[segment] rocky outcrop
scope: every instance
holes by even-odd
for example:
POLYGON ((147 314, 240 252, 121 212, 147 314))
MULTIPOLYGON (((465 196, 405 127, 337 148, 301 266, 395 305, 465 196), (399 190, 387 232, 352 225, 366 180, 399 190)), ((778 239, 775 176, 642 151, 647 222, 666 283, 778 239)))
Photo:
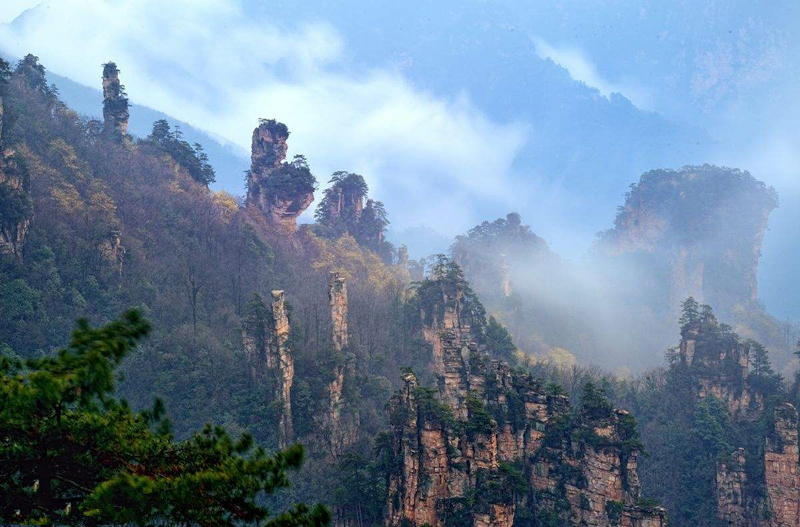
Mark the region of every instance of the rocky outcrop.
POLYGON ((348 303, 346 281, 343 275, 336 271, 332 271, 329 275, 328 292, 332 323, 332 338, 334 349, 340 352, 348 346, 349 342, 348 324, 347 320, 349 308, 348 303))
POLYGON ((768 433, 765 443, 764 464, 764 474, 769 514, 769 527, 786 527, 800 525, 800 459, 798 455, 798 413, 794 406, 789 403, 782 403, 775 407, 771 420, 772 428, 768 433))
POLYGON ((4 113, 4 104, 2 94, 0 94, 0 203, 2 212, 0 214, 0 253, 11 254, 21 259, 24 242, 30 225, 32 210, 28 193, 28 181, 27 172, 20 164, 13 149, 7 147, 2 137, 4 113))
POLYGON ((124 88, 119 79, 119 70, 114 62, 104 63, 102 83, 104 100, 103 105, 104 133, 119 140, 126 137, 127 133, 129 114, 129 109, 128 100, 125 93, 124 88))
POLYGON ((748 518, 752 516, 752 504, 747 499, 747 478, 745 468, 745 448, 739 448, 732 455, 730 460, 718 463, 715 479, 715 486, 718 517, 729 525, 744 526, 748 525, 748 518))
MULTIPOLYGON (((678 351, 678 357, 686 365, 698 385, 698 396, 702 398, 713 396, 725 403, 731 416, 746 419, 757 419, 761 414, 764 403, 762 396, 750 389, 747 382, 749 363, 749 355, 747 346, 737 339, 733 338, 712 342, 706 339, 698 340, 699 326, 684 328, 681 342, 678 351)), ((714 315, 709 315, 704 331, 719 331, 719 325, 714 315)))
MULTIPOLYGON (((787 402, 767 402, 757 387, 759 376, 752 377, 749 372, 751 342, 743 342, 727 325, 719 324, 708 306, 697 309, 697 304, 690 299, 684 303, 681 345, 676 351, 679 364, 694 386, 699 399, 715 398, 724 404, 732 421, 743 425, 744 435, 739 438, 747 443, 747 448, 740 447, 727 459, 717 463, 714 483, 718 518, 732 525, 752 527, 764 526, 779 527, 800 525, 800 458, 798 454, 798 415, 795 407, 787 402), (748 474, 747 468, 761 465, 759 469, 748 474), (763 435, 752 430, 764 430, 763 435), (766 422, 766 428, 758 424, 766 422)), ((757 372, 758 352, 754 352, 753 369, 757 372)))
POLYGON ((126 251, 125 247, 122 243, 121 231, 116 230, 109 233, 106 239, 100 242, 99 250, 102 257, 114 270, 118 276, 122 275, 126 251))
POLYGON ((348 312, 347 288, 345 278, 338 272, 332 271, 329 276, 328 293, 332 324, 332 340, 335 351, 342 356, 339 361, 334 367, 333 379, 327 387, 330 399, 324 427, 327 431, 329 454, 335 460, 349 446, 356 441, 359 421, 359 414, 355 409, 346 407, 346 400, 344 396, 345 382, 353 382, 354 370, 352 363, 348 359, 349 336, 347 320, 348 312))
POLYGON ((247 205, 260 211, 277 234, 288 235, 294 233, 297 227, 296 221, 298 216, 310 206, 314 198, 313 194, 316 181, 303 158, 299 156, 291 163, 284 162, 287 155, 289 131, 285 124, 270 120, 262 120, 252 133, 251 166, 247 179, 247 205))
POLYGON ((427 338, 434 348, 434 370, 438 375, 438 390, 423 388, 414 373, 405 373, 403 389, 389 401, 393 431, 387 505, 387 525, 460 525, 511 526, 519 517, 530 523, 602 526, 620 525, 659 527, 666 524, 664 509, 637 507, 640 495, 637 471, 638 443, 633 420, 626 412, 607 410, 601 413, 572 409, 564 396, 549 393, 527 373, 514 371, 505 362, 491 359, 474 339, 462 291, 441 281, 431 288, 441 293, 440 301, 428 306, 430 313, 423 313, 427 338))
POLYGON ((602 236, 599 246, 606 254, 647 260, 654 277, 667 276, 669 282, 662 285, 669 298, 669 308, 674 310, 688 295, 715 306, 727 313, 737 304, 747 305, 757 300, 757 271, 762 242, 769 215, 777 205, 777 193, 745 172, 734 169, 704 165, 696 167, 685 167, 680 170, 656 170, 643 174, 639 182, 631 188, 611 230, 602 236))
POLYGON ((715 483, 718 517, 730 525, 753 527, 786 527, 800 525, 800 460, 798 456, 798 416, 795 407, 788 403, 780 403, 772 409, 769 421, 770 425, 763 443, 763 458, 757 462, 763 464, 763 481, 749 481, 746 470, 746 453, 744 448, 737 449, 728 461, 718 463, 715 483))
POLYGON ((272 291, 271 307, 267 307, 259 298, 252 304, 250 312, 243 326, 242 339, 244 348, 253 378, 266 383, 273 399, 280 402, 280 413, 278 427, 279 442, 281 447, 288 445, 293 439, 292 408, 291 393, 294 377, 294 360, 288 345, 290 327, 286 308, 284 291, 272 291))
POLYGON ((350 234, 363 246, 367 247, 387 258, 384 242, 384 233, 388 222, 385 211, 381 202, 367 198, 368 186, 365 180, 361 175, 344 171, 334 172, 330 181, 331 185, 324 193, 315 213, 318 223, 320 234, 330 237, 338 237, 344 234, 350 234))

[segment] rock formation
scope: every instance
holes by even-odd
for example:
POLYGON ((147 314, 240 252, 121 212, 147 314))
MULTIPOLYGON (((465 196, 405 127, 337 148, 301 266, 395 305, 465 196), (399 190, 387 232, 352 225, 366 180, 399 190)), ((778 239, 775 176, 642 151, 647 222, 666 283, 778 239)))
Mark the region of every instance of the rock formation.
POLYGON ((289 338, 290 328, 285 302, 284 291, 272 291, 272 301, 270 309, 258 299, 251 307, 251 312, 244 324, 242 335, 243 345, 251 370, 251 375, 257 380, 266 382, 274 400, 281 401, 279 424, 279 442, 281 447, 288 445, 293 438, 291 391, 294 379, 294 360, 287 343, 289 338))
POLYGON ((764 464, 764 473, 769 515, 769 527, 786 527, 800 525, 800 458, 798 454, 798 413, 794 406, 788 403, 783 403, 776 406, 771 419, 772 429, 768 431, 765 443, 764 464))
POLYGON ((253 133, 251 155, 251 168, 248 174, 247 183, 248 190, 247 199, 248 206, 258 209, 278 234, 290 235, 296 231, 296 219, 314 200, 313 194, 316 181, 303 158, 299 156, 291 163, 284 162, 288 148, 287 143, 289 132, 285 124, 272 120, 262 120, 253 133))
POLYGON ((528 374, 512 371, 507 363, 489 358, 472 337, 472 325, 467 323, 464 291, 436 285, 441 297, 425 316, 425 336, 434 348, 434 365, 439 378, 439 391, 422 388, 413 372, 404 374, 404 387, 390 402, 393 437, 387 504, 387 525, 458 525, 510 526, 521 517, 536 524, 547 521, 567 525, 660 527, 666 523, 663 509, 638 507, 639 489, 637 470, 638 445, 633 422, 626 412, 609 410, 596 414, 572 411, 565 396, 550 394, 528 374))
POLYGON ((734 422, 747 423, 745 430, 752 435, 753 423, 765 420, 767 424, 763 438, 744 437, 752 441, 748 450, 739 446, 728 459, 718 462, 714 481, 718 518, 732 525, 754 527, 782 527, 800 525, 800 458, 798 454, 798 415, 795 407, 787 402, 767 403, 761 393, 751 385, 749 347, 736 336, 729 327, 719 323, 710 310, 688 315, 685 307, 684 316, 689 318, 683 326, 681 343, 677 351, 677 358, 693 381, 698 399, 715 398, 724 404, 730 417, 734 422), (760 469, 750 476, 745 468, 749 465, 760 465, 760 469))
POLYGON ((315 213, 318 223, 322 228, 319 233, 331 237, 337 237, 347 233, 354 237, 361 245, 369 248, 385 257, 384 234, 388 221, 382 203, 371 199, 367 199, 368 185, 362 176, 358 174, 340 171, 333 174, 331 180, 332 186, 325 190, 323 197, 315 213))
POLYGON ((729 525, 743 526, 748 525, 747 519, 753 504, 746 501, 747 478, 745 468, 745 448, 738 448, 732 455, 730 460, 718 463, 715 481, 718 517, 729 525))
POLYGON ((786 527, 800 525, 800 459, 798 455, 798 416, 795 407, 788 403, 781 403, 772 409, 769 428, 763 441, 764 446, 763 459, 759 460, 763 470, 763 481, 749 481, 745 468, 747 455, 744 448, 738 448, 728 461, 718 463, 715 484, 717 500, 718 517, 730 525, 753 527, 786 527))
POLYGON ((325 427, 327 431, 329 442, 329 455, 334 459, 341 455, 345 448, 353 443, 356 439, 359 420, 359 416, 355 409, 346 408, 346 400, 344 396, 345 382, 353 382, 354 370, 346 355, 349 342, 348 323, 347 325, 348 308, 347 291, 345 278, 338 272, 332 271, 329 276, 329 288, 328 292, 332 323, 332 339, 334 350, 341 355, 340 363, 334 365, 333 379, 328 386, 328 391, 330 396, 328 412, 325 418, 325 427), (346 410, 346 415, 342 414, 346 410))
POLYGON ((121 231, 115 230, 110 232, 107 238, 101 241, 99 247, 100 253, 104 260, 108 262, 120 277, 122 274, 126 250, 122 243, 121 231))
POLYGON ((762 241, 770 212, 777 206, 777 196, 774 190, 759 182, 748 173, 737 170, 704 165, 699 167, 685 167, 679 171, 657 170, 645 173, 637 184, 633 185, 616 219, 614 228, 603 235, 599 246, 607 255, 626 256, 648 261, 654 276, 668 275, 668 283, 663 285, 669 296, 669 306, 673 311, 688 295, 715 306, 725 313, 738 304, 746 305, 757 300, 757 271, 762 241))
POLYGON ((5 114, 3 97, 4 93, 0 92, 0 206, 0 253, 7 253, 21 259, 23 246, 30 225, 31 217, 31 207, 28 192, 28 180, 27 173, 16 158, 14 150, 8 147, 3 139, 3 122, 5 114))
MULTIPOLYGON (((681 342, 678 351, 678 357, 687 367, 698 384, 698 396, 702 398, 713 396, 725 403, 731 416, 747 419, 757 419, 763 409, 763 397, 749 388, 746 381, 749 367, 749 355, 747 346, 737 339, 732 338, 713 341, 706 339, 698 340, 700 328, 698 324, 693 324, 683 329, 681 342)), ((707 315, 705 331, 719 331, 720 326, 713 315, 707 315)))
POLYGON ((119 140, 125 137, 127 133, 129 114, 128 100, 125 93, 124 88, 119 79, 119 70, 114 62, 104 63, 102 84, 104 100, 103 103, 104 133, 119 140))

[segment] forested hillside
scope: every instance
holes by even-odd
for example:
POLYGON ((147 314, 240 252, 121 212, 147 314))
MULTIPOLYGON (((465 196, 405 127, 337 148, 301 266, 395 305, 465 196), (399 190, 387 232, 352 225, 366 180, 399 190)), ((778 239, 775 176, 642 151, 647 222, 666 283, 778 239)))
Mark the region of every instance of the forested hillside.
MULTIPOLYGON (((570 269, 516 216, 483 224, 455 241, 451 257, 440 255, 427 262, 409 261, 405 247, 395 248, 384 237, 390 216, 359 173, 317 174, 301 154, 287 162, 290 127, 271 119, 255 119, 246 198, 208 189, 216 173, 199 145, 190 145, 166 121, 155 121, 150 134, 140 139, 127 133, 131 109, 115 63, 103 65, 103 121, 83 119, 61 102, 31 54, 12 68, 2 65, 2 165, 0 166, 0 361, 9 386, 29 386, 37 378, 54 379, 52 386, 66 388, 67 408, 88 420, 99 412, 112 423, 114 415, 134 432, 136 451, 128 454, 114 453, 142 486, 129 487, 138 507, 143 486, 156 487, 169 465, 154 476, 140 455, 173 448, 160 406, 135 418, 131 410, 151 409, 154 395, 164 400, 177 442, 239 485, 242 481, 229 475, 232 467, 245 467, 252 478, 245 497, 269 493, 287 482, 279 478, 265 479, 265 453, 256 449, 250 439, 235 443, 222 430, 251 439, 276 457, 280 469, 299 467, 297 442, 306 447, 306 462, 288 490, 263 500, 279 512, 298 502, 324 502, 337 525, 663 526, 669 517, 675 525, 722 525, 741 520, 776 526, 800 521, 800 483, 796 476, 797 414, 792 405, 798 391, 773 371, 766 348, 718 322, 710 307, 684 302, 679 331, 674 329, 676 315, 662 330, 681 346, 667 355, 668 366, 644 372, 640 377, 615 377, 600 369, 555 361, 552 350, 556 338, 577 349, 595 322, 588 319, 588 305, 575 309, 555 296, 517 295, 522 276, 530 280, 531 292, 567 284, 578 295, 585 282, 571 282, 570 269), (312 205, 321 181, 327 180, 312 225, 297 225, 297 218, 312 205), (114 320, 132 307, 137 314, 95 332, 90 327, 114 320), (91 382, 77 384, 69 368, 77 364, 91 382), (112 399, 115 378, 126 403, 112 399), (68 341, 76 317, 87 318, 68 341), (206 423, 221 426, 198 435, 206 423)), ((59 502, 59 513, 75 524, 92 524, 88 510, 120 522, 167 521, 169 502, 159 502, 149 517, 124 516, 125 504, 87 486, 99 485, 88 477, 74 508, 59 502)), ((25 501, 39 490, 17 450, 0 448, 0 471, 14 466, 10 478, 25 501)), ((226 516, 207 525, 257 524, 266 515, 265 509, 242 509, 247 515, 226 516)), ((0 433, 18 442, 23 427, 6 411, 0 433)), ((59 411, 30 414, 62 434, 59 411)), ((612 350, 611 343, 599 339, 590 358, 598 364, 612 350)), ((80 456, 92 435, 68 436, 80 456)), ((327 516, 318 508, 304 525, 314 525, 327 516)), ((606 319, 611 328, 637 320, 606 319)), ((36 408, 37 391, 30 395, 26 408, 36 408)), ((1 514, 17 514, 5 501, 1 514)), ((108 460, 86 452, 97 465, 108 460)), ((0 393, 11 401, 16 388, 0 393)), ((675 175, 655 173, 647 181, 675 175)))

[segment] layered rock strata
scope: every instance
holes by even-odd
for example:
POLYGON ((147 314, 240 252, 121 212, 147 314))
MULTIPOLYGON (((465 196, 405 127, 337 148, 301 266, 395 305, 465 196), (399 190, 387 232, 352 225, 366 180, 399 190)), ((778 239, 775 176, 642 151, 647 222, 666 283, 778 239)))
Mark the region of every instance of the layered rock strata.
POLYGON ((515 521, 556 522, 566 525, 659 527, 666 524, 664 509, 637 507, 640 495, 637 471, 638 446, 631 417, 624 411, 611 411, 599 416, 572 410, 565 396, 550 394, 527 373, 512 371, 507 363, 489 358, 472 338, 469 325, 462 320, 461 292, 443 290, 442 297, 426 327, 425 335, 434 349, 434 371, 439 375, 438 390, 424 389, 412 372, 404 374, 404 388, 389 401, 393 434, 387 505, 387 525, 458 525, 511 526, 515 521))

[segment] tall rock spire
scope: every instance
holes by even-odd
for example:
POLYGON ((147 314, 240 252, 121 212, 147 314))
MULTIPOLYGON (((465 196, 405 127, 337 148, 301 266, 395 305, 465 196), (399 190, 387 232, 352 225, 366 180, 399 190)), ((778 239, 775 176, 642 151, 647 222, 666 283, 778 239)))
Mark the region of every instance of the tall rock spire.
POLYGON ((287 314, 284 290, 272 291, 271 307, 267 307, 259 296, 250 307, 250 312, 243 326, 242 335, 243 346, 249 363, 252 377, 256 380, 264 382, 270 387, 273 400, 280 401, 279 434, 279 443, 282 448, 286 446, 293 440, 293 429, 291 393, 294 377, 294 364, 293 357, 288 345, 290 326, 287 314))
POLYGON ((291 163, 285 162, 289 132, 287 126, 274 120, 262 120, 252 133, 251 166, 247 179, 247 205, 260 211, 270 225, 274 227, 278 234, 289 235, 295 233, 297 217, 313 203, 316 180, 310 171, 303 156, 296 156, 291 163))
POLYGON ((341 355, 340 360, 334 367, 333 379, 328 386, 330 397, 328 414, 325 418, 328 431, 330 456, 335 459, 343 452, 345 448, 355 442, 360 416, 354 408, 345 408, 347 402, 344 395, 345 383, 353 383, 354 369, 352 364, 345 355, 349 343, 348 324, 347 319, 349 310, 345 277, 338 272, 332 271, 329 276, 328 291, 332 325, 332 340, 334 349, 341 355))
POLYGON ((108 135, 120 140, 127 135, 127 131, 129 115, 128 100, 124 88, 119 79, 119 70, 114 62, 109 62, 103 65, 103 92, 104 100, 103 104, 104 132, 108 135))
MULTIPOLYGON (((6 94, 5 76, 8 71, 8 64, 0 59, 0 69, 4 70, 0 79, 0 193, 6 197, 6 205, 0 216, 0 253, 9 253, 21 259, 23 245, 29 228, 32 209, 30 199, 28 195, 28 175, 26 170, 17 162, 14 151, 6 145, 3 139, 4 103, 3 98, 6 94)), ((34 59, 33 64, 38 64, 32 55, 28 55, 25 60, 34 59)))

